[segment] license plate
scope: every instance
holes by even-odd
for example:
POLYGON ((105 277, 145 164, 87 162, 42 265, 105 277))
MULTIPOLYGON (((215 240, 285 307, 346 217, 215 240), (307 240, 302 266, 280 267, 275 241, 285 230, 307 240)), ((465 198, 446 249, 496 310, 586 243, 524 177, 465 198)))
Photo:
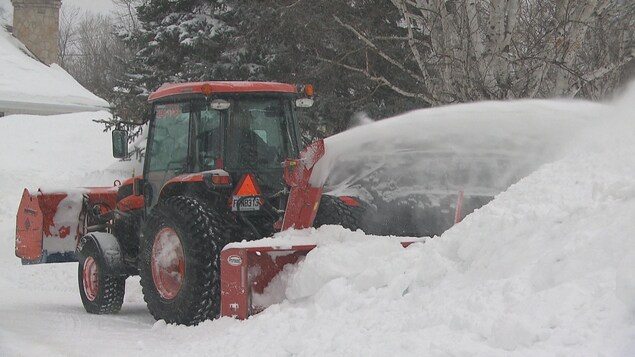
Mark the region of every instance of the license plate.
POLYGON ((256 211, 260 209, 261 200, 260 196, 233 196, 232 211, 256 211))

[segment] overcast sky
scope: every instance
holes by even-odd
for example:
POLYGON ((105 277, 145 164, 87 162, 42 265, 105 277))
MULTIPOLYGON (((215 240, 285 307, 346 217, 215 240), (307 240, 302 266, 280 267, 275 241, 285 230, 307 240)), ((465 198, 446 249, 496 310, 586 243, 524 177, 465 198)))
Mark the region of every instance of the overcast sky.
POLYGON ((95 12, 107 13, 115 9, 115 5, 113 4, 111 0, 62 0, 63 5, 70 5, 78 7, 85 10, 89 10, 95 12))
MULTIPOLYGON (((112 0, 62 0, 62 6, 72 6, 79 7, 80 9, 94 12, 107 14, 115 9, 115 6, 112 2, 112 0)), ((11 0, 0 0, 0 8, 1 8, 10 13, 12 13, 12 9, 11 0)))

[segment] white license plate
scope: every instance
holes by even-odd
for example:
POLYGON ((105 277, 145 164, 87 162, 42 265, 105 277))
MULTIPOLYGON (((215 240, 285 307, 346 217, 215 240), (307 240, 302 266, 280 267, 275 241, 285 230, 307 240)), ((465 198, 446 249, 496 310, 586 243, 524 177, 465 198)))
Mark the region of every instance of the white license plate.
POLYGON ((260 196, 233 196, 232 211, 255 211, 260 209, 260 200, 261 200, 260 196))

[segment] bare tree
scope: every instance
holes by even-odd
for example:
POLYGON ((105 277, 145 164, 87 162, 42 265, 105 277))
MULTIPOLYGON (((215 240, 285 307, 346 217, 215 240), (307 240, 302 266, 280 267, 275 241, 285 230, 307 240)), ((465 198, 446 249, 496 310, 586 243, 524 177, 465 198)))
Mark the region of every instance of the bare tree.
POLYGON ((60 66, 66 69, 66 62, 70 56, 77 52, 77 30, 76 26, 80 19, 81 13, 79 8, 75 6, 70 6, 64 5, 61 10, 59 19, 60 23, 59 28, 58 45, 60 52, 59 56, 60 66))
POLYGON ((335 17, 340 26, 358 39, 365 48, 364 55, 320 59, 365 75, 369 79, 404 96, 422 99, 431 105, 485 99, 582 95, 595 98, 604 94, 618 82, 622 67, 633 60, 635 45, 631 29, 635 20, 635 5, 630 2, 617 0, 389 0, 400 11, 403 21, 399 24, 404 35, 388 39, 368 36, 364 32, 335 17), (401 52, 387 51, 384 44, 389 40, 402 42, 401 52), (379 66, 379 61, 388 64, 379 66))
POLYGON ((141 0, 111 0, 116 5, 117 9, 114 13, 114 18, 115 16, 117 26, 129 32, 134 31, 138 29, 138 21, 137 17, 136 8, 144 2, 141 0))
POLYGON ((61 66, 67 70, 75 79, 87 88, 104 99, 111 101, 114 94, 113 91, 116 86, 117 78, 121 77, 126 69, 125 60, 131 56, 124 44, 115 33, 115 21, 109 16, 87 12, 81 13, 78 8, 64 7, 60 19, 60 58, 61 66))
POLYGON ((114 79, 123 68, 121 68, 119 59, 126 54, 126 48, 114 33, 114 25, 110 17, 102 15, 91 15, 86 14, 83 20, 78 23, 76 28, 77 32, 77 47, 78 51, 74 58, 72 66, 70 69, 72 75, 99 95, 107 98, 112 92, 114 85, 114 79))

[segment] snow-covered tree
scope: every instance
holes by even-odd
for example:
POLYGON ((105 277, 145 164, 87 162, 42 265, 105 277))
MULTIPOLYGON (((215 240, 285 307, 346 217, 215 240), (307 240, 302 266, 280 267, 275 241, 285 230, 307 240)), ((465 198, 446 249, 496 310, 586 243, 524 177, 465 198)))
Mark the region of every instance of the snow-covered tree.
POLYGON ((225 1, 185 0, 152 0, 143 2, 137 9, 139 26, 131 31, 122 30, 119 35, 137 52, 132 74, 138 88, 142 88, 146 93, 155 89, 163 83, 196 80, 204 80, 222 77, 227 68, 231 68, 237 54, 228 47, 227 40, 234 29, 227 21, 230 11, 225 1))

